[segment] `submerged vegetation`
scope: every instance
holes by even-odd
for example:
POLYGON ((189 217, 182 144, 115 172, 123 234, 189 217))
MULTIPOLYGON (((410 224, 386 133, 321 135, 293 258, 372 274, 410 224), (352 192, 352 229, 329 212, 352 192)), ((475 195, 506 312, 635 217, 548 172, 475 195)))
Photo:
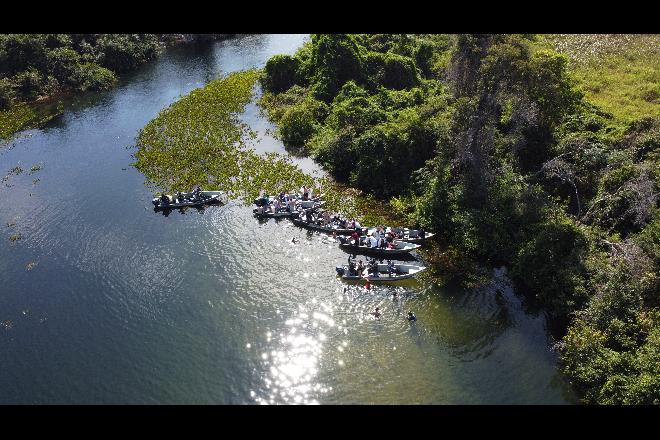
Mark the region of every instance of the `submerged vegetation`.
POLYGON ((314 156, 338 181, 367 192, 413 224, 438 232, 448 251, 438 260, 456 268, 475 261, 508 266, 513 280, 530 302, 544 307, 557 329, 563 370, 588 403, 658 403, 660 399, 660 284, 657 271, 660 257, 660 225, 658 204, 660 124, 658 105, 658 39, 652 36, 628 36, 626 46, 600 35, 580 37, 517 35, 315 35, 293 56, 277 55, 267 62, 261 81, 266 92, 260 101, 270 119, 278 125, 277 133, 289 151, 314 156))

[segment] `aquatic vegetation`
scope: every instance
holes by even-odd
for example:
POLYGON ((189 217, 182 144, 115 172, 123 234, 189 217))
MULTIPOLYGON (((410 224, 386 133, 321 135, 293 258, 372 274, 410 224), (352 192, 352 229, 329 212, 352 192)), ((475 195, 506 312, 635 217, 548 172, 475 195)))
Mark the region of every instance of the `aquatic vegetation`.
POLYGON ((30 170, 30 174, 31 174, 40 170, 43 168, 41 164, 35 164, 37 165, 33 165, 30 170))
POLYGON ((30 271, 35 268, 38 264, 38 262, 31 262, 26 265, 26 270, 29 271, 30 271))
POLYGON ((19 233, 11 235, 9 238, 9 239, 11 242, 15 242, 22 239, 22 235, 19 231, 19 233))
POLYGON ((15 133, 20 130, 29 126, 37 117, 36 113, 31 107, 24 103, 19 103, 7 110, 0 111, 0 140, 7 140, 15 133))
POLYGON ((146 175, 151 183, 165 191, 186 190, 199 183, 206 188, 226 190, 232 196, 250 200, 257 196, 260 190, 273 193, 283 188, 298 188, 303 185, 312 185, 313 178, 305 174, 285 155, 270 153, 260 156, 252 150, 249 143, 256 137, 248 126, 240 121, 239 116, 251 99, 258 72, 254 70, 249 70, 212 81, 204 87, 193 91, 163 111, 143 128, 138 136, 135 167, 146 175))

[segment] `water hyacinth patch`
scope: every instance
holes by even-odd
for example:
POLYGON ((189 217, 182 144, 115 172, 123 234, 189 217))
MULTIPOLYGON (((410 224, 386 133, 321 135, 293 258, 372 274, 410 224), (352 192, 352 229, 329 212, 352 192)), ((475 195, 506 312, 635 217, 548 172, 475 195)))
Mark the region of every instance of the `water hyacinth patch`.
POLYGON ((164 191, 184 191, 198 184, 206 188, 227 191, 233 197, 242 197, 246 201, 255 198, 261 189, 273 193, 283 188, 298 188, 303 185, 312 185, 313 178, 305 174, 284 155, 273 153, 258 155, 248 145, 256 136, 246 124, 240 122, 239 116, 253 96, 253 89, 259 73, 255 70, 247 70, 212 81, 204 87, 193 91, 161 112, 141 130, 138 136, 135 167, 146 175, 151 182, 164 191))

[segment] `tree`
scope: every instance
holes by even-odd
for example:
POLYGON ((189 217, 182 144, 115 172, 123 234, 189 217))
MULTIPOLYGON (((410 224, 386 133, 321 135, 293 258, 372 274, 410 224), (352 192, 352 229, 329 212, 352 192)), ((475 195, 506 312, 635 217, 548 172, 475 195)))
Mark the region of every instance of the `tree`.
POLYGON ((286 55, 275 55, 268 60, 265 67, 265 73, 262 80, 265 89, 273 93, 280 93, 286 91, 296 83, 298 78, 298 70, 300 66, 300 62, 298 58, 286 55))

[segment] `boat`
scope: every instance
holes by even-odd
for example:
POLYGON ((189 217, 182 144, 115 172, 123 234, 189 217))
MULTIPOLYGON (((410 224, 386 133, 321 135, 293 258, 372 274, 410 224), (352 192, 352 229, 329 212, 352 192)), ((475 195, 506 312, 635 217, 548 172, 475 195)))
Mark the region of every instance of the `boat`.
POLYGON ((170 195, 166 195, 170 203, 164 204, 160 197, 152 199, 155 211, 156 210, 174 209, 221 202, 226 203, 228 198, 226 193, 223 191, 201 191, 201 198, 197 199, 193 198, 193 193, 191 192, 181 194, 183 198, 177 198, 177 196, 170 195))
MULTIPOLYGON (((305 209, 313 207, 316 204, 324 204, 321 200, 323 196, 322 194, 318 196, 312 198, 308 200, 303 199, 302 195, 296 194, 290 194, 289 198, 295 200, 297 205, 301 205, 305 209)), ((276 195, 264 195, 254 199, 253 203, 257 206, 266 206, 271 204, 275 200, 280 197, 276 195)))
POLYGON ((253 211, 253 215, 258 218, 298 218, 300 213, 297 211, 291 212, 285 209, 281 209, 277 212, 273 212, 268 208, 263 209, 261 208, 254 208, 253 211))
POLYGON ((360 241, 358 246, 356 246, 347 239, 341 239, 340 247, 344 250, 354 254, 358 253, 389 258, 389 257, 404 256, 409 256, 410 252, 421 247, 422 245, 400 241, 393 241, 395 248, 389 248, 373 247, 367 246, 367 237, 360 237, 360 241))
MULTIPOLYGON (((386 227, 386 233, 392 231, 399 237, 395 239, 395 243, 397 241, 419 244, 432 237, 436 234, 435 233, 412 229, 406 228, 394 228, 386 227)), ((378 228, 373 227, 367 229, 366 235, 371 235, 378 228)))
MULTIPOLYGON (((341 228, 336 223, 328 226, 322 226, 313 222, 309 222, 299 216, 298 218, 291 221, 297 226, 313 230, 330 234, 334 232, 338 235, 351 235, 356 229, 345 228, 341 228)), ((359 233, 363 234, 366 230, 362 227, 359 233)))
POLYGON ((361 275, 354 271, 349 275, 349 265, 336 266, 337 275, 342 279, 348 281, 352 281, 367 280, 372 283, 385 282, 391 282, 409 279, 426 270, 425 266, 414 265, 410 264, 377 264, 377 277, 373 272, 369 272, 366 268, 361 275))

